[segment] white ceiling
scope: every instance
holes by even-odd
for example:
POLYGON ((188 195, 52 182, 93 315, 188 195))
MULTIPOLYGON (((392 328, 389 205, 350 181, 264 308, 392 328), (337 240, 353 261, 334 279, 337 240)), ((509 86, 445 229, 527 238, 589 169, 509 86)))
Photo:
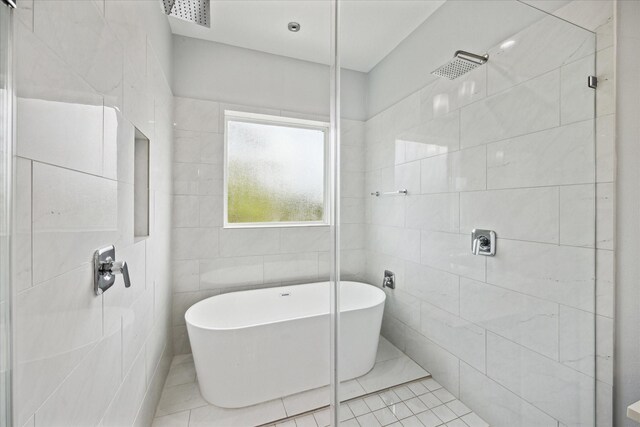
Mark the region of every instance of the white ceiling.
MULTIPOLYGON (((173 34, 213 41, 328 65, 330 58, 330 2, 326 0, 211 0, 211 28, 205 28, 173 17, 169 18, 173 34), (287 24, 292 21, 300 23, 302 29, 296 33, 288 31, 287 24)), ((426 19, 443 4, 446 0, 343 0, 341 10, 341 67, 363 72, 368 72, 426 19)))

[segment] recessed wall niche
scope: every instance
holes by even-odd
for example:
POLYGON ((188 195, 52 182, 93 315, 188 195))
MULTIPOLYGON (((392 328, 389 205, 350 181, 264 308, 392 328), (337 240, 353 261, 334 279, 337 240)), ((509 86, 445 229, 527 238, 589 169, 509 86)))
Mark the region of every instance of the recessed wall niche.
POLYGON ((143 133, 136 129, 135 134, 134 161, 134 237, 149 237, 149 163, 150 141, 143 133))

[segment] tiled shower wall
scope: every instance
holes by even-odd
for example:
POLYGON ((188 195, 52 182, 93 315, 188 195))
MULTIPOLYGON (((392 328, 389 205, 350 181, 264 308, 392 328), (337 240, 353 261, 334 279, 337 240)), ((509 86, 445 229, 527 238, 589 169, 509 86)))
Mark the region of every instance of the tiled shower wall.
POLYGON ((595 373, 597 380, 599 425, 609 425, 612 376, 613 258, 613 144, 612 23, 605 18, 595 35, 549 16, 510 38, 517 41, 510 50, 490 49, 490 63, 455 81, 439 80, 419 90, 366 122, 366 188, 387 191, 408 188, 408 197, 369 198, 366 203, 366 280, 377 285, 385 268, 397 274, 397 289, 388 292, 382 333, 493 426, 591 425, 593 418, 595 373), (470 255, 470 231, 474 228, 493 228, 499 235, 495 259, 470 255), (593 120, 594 91, 586 87, 586 77, 594 71, 595 50, 600 84, 597 94, 597 120, 593 120), (595 325, 598 333, 597 357, 593 356, 595 325), (594 124, 598 142, 594 148, 594 124))
POLYGON ((17 211, 15 337, 15 426, 42 426, 100 425, 104 426, 149 425, 171 360, 170 330, 170 248, 172 140, 172 98, 166 61, 170 57, 171 33, 165 16, 156 2, 103 0, 89 1, 20 0, 16 26, 17 112, 17 211), (150 237, 134 238, 133 177, 134 125, 150 139, 150 237), (103 296, 94 295, 91 260, 95 249, 115 243, 117 258, 128 262, 132 286, 125 290, 121 276, 103 296))
MULTIPOLYGON (((238 290, 328 280, 330 264, 329 254, 330 240, 330 227, 304 227, 223 229, 223 188, 224 110, 233 110, 327 121, 326 117, 304 115, 294 112, 233 105, 218 102, 175 97, 174 159, 173 264, 173 321, 174 350, 176 354, 190 353, 190 349, 184 317, 185 311, 195 302, 220 293, 238 290)), ((364 141, 364 121, 342 120, 342 272, 344 280, 362 279, 364 268, 364 160, 361 154, 364 141)))

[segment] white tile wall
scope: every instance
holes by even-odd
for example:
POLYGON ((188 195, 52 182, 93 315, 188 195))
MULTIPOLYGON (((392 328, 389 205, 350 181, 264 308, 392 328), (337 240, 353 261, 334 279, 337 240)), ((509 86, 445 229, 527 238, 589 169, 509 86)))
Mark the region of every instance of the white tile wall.
MULTIPOLYGON (((397 278, 397 290, 386 292, 389 297, 382 328, 383 335, 429 371, 440 383, 495 426, 522 426, 591 425, 597 395, 598 425, 610 426, 612 336, 614 173, 611 24, 606 18, 592 28, 598 36, 553 17, 546 17, 520 32, 504 39, 517 42, 510 48, 491 47, 489 63, 454 81, 438 80, 365 122, 365 187, 395 190, 400 182, 415 190, 399 200, 366 199, 366 279, 377 284, 384 269, 394 270, 397 278), (497 255, 492 258, 470 256, 470 230, 487 227, 498 232, 497 255), (595 73, 606 81, 595 92, 585 86, 586 76, 595 73), (416 169, 419 160, 420 182, 415 184, 416 169), (413 241, 420 234, 418 247, 413 241)), ((602 2, 575 2, 562 17, 579 22, 601 10, 602 2)))
MULTIPOLYGON (((174 350, 177 355, 190 352, 183 314, 191 304, 216 293, 251 288, 328 280, 330 265, 330 227, 300 227, 223 229, 224 110, 256 112, 293 117, 301 117, 298 112, 259 109, 238 105, 230 105, 209 100, 175 97, 175 129, 173 155, 174 184, 173 209, 173 305, 174 350)), ((364 142, 364 122, 343 119, 342 124, 342 247, 343 251, 342 270, 344 279, 362 279, 364 268, 364 160, 362 153, 364 142)), ((326 120, 325 117, 302 115, 309 119, 326 120)), ((404 213, 398 217, 404 222, 404 213)), ((417 180, 419 185, 419 168, 417 180)))
POLYGON ((155 56, 170 50, 170 29, 160 8, 149 8, 147 2, 35 0, 21 3, 15 29, 17 74, 17 175, 19 219, 16 314, 16 425, 93 425, 112 426, 149 425, 167 369, 165 360, 171 356, 171 346, 167 346, 170 330, 170 272, 169 265, 170 248, 172 127, 171 94, 167 76, 155 56), (151 139, 151 235, 147 240, 133 241, 133 145, 134 125, 151 139), (118 258, 128 261, 133 287, 125 289, 121 279, 104 295, 97 297, 93 292, 91 261, 94 249, 115 243, 118 258))

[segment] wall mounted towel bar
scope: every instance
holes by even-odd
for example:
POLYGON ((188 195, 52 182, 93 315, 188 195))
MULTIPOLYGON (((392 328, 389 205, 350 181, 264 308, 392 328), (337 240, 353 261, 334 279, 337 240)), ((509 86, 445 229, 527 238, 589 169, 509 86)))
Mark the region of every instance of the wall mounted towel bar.
POLYGON ((389 192, 381 192, 377 191, 370 193, 372 196, 381 197, 379 196, 396 195, 407 195, 408 193, 407 189, 400 189, 400 190, 389 192))

